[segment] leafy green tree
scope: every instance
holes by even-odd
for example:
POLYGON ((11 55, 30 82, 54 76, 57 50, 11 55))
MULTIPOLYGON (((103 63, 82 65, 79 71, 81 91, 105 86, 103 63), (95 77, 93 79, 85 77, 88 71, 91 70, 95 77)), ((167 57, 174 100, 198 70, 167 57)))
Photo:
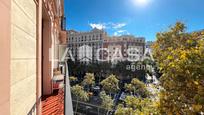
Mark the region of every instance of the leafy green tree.
POLYGON ((135 115, 137 114, 133 112, 135 111, 131 108, 123 107, 125 106, 121 104, 117 106, 117 111, 116 109, 115 115, 135 115))
POLYGON ((130 93, 134 91, 134 88, 132 84, 128 84, 126 83, 124 87, 126 91, 130 93))
POLYGON ((153 47, 154 51, 153 52, 154 57, 159 66, 160 70, 162 74, 161 79, 160 77, 161 84, 164 89, 161 93, 160 100, 160 109, 162 114, 174 114, 181 115, 185 114, 192 115, 199 114, 200 112, 204 112, 204 41, 203 36, 204 38, 204 33, 200 32, 186 33, 185 30, 186 28, 184 24, 180 22, 176 22, 175 26, 171 27, 169 31, 163 32, 157 34, 157 39, 153 47))
POLYGON ((113 71, 112 73, 118 76, 120 80, 124 80, 131 79, 131 77, 133 73, 131 70, 127 70, 126 67, 127 65, 131 65, 131 62, 127 61, 123 61, 119 62, 114 66, 113 71))
POLYGON ((132 78, 132 76, 137 75, 140 80, 144 80, 145 74, 145 70, 131 70, 130 66, 128 70, 127 68, 127 65, 131 65, 132 64, 137 65, 135 62, 135 64, 131 62, 125 61, 119 62, 114 66, 112 66, 112 64, 107 62, 99 63, 91 63, 87 65, 83 64, 82 64, 78 61, 72 62, 70 59, 68 62, 70 68, 69 69, 69 74, 73 76, 77 76, 78 77, 78 81, 81 82, 81 79, 82 81, 84 76, 86 72, 90 73, 94 73, 95 77, 96 84, 97 83, 101 82, 101 80, 105 78, 106 78, 107 75, 113 74, 118 76, 118 79, 123 80, 128 80, 132 78))
POLYGON ((126 91, 130 92, 134 92, 133 93, 135 96, 136 94, 140 96, 145 98, 146 97, 150 96, 150 93, 147 89, 144 83, 136 78, 133 78, 130 84, 125 84, 125 87, 126 91))
POLYGON ((76 105, 75 112, 77 112, 78 104, 79 99, 81 101, 88 101, 89 100, 88 93, 84 91, 83 87, 79 86, 80 85, 76 85, 72 87, 71 88, 71 92, 75 97, 76 95, 77 100, 75 101, 77 101, 76 105))
POLYGON ((151 59, 144 59, 143 61, 143 65, 147 66, 146 67, 145 72, 151 76, 153 75, 152 69, 155 68, 155 62, 151 59))
POLYGON ((118 82, 119 84, 119 81, 116 77, 115 75, 110 75, 110 76, 103 80, 101 83, 102 86, 105 91, 110 94, 112 93, 116 93, 119 89, 118 82))
POLYGON ((78 81, 77 77, 72 76, 70 77, 69 78, 71 86, 72 85, 73 85, 78 81))
POLYGON ((101 106, 107 110, 109 111, 112 110, 113 106, 113 102, 112 98, 108 95, 106 95, 105 91, 103 91, 100 93, 100 97, 102 100, 102 105, 101 106))
POLYGON ((123 104, 119 104, 117 107, 117 111, 116 109, 115 115, 159 115, 159 113, 157 109, 157 102, 153 102, 153 101, 147 98, 141 99, 143 98, 139 98, 132 96, 127 96, 125 100, 125 103, 123 104))
POLYGON ((94 74, 90 73, 86 73, 86 74, 83 81, 82 82, 83 85, 88 87, 88 90, 90 90, 90 87, 95 83, 95 79, 94 74))

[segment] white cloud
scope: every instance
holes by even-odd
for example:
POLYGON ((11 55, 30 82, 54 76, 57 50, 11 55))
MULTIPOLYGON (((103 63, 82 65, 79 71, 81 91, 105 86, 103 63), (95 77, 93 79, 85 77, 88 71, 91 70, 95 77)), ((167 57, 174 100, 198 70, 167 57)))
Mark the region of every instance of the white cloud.
POLYGON ((127 25, 125 24, 127 23, 115 23, 117 24, 113 23, 112 24, 112 28, 117 29, 119 29, 127 25))
POLYGON ((90 24, 91 28, 94 28, 92 29, 96 28, 101 30, 106 28, 106 24, 104 23, 90 23, 89 26, 90 24))
POLYGON ((126 30, 117 30, 119 31, 114 32, 114 36, 129 35, 131 34, 126 30))
POLYGON ((108 23, 92 23, 88 24, 92 27, 90 28, 104 29, 120 29, 126 26, 128 24, 124 23, 114 23, 110 22, 108 23))

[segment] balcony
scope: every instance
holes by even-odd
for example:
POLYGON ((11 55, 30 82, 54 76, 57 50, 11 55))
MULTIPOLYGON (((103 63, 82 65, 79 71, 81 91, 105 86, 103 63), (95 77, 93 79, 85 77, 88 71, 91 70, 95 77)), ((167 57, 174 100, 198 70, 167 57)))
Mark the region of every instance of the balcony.
POLYGON ((56 69, 54 71, 54 77, 52 79, 52 85, 53 93, 51 95, 47 95, 42 97, 42 115, 52 115, 50 114, 59 115, 63 115, 64 113, 64 87, 63 89, 64 85, 64 75, 60 73, 62 72, 56 69))
POLYGON ((42 97, 42 115, 64 115, 64 89, 58 89, 60 90, 55 90, 52 95, 42 97))
POLYGON ((43 96, 42 99, 42 115, 62 115, 66 114, 67 115, 71 115, 73 114, 73 110, 72 103, 70 87, 69 82, 68 69, 68 65, 66 61, 65 60, 64 67, 65 68, 60 68, 63 70, 55 69, 54 72, 54 76, 52 80, 53 84, 53 88, 54 90, 52 94, 51 95, 43 96), (64 70, 66 71, 61 71, 64 70))

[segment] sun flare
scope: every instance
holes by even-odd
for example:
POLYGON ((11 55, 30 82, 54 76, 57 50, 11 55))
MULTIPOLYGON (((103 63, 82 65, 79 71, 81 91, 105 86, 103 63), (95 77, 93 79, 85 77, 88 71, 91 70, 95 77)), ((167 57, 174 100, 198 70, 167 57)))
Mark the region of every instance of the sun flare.
POLYGON ((132 0, 135 5, 138 6, 146 6, 149 2, 151 0, 132 0))

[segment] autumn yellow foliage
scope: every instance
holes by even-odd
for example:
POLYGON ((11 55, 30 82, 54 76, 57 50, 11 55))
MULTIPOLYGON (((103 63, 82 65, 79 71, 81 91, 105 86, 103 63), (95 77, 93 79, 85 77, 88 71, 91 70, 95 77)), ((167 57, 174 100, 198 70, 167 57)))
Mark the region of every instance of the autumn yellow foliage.
POLYGON ((172 27, 168 31, 159 33, 157 35, 157 39, 153 47, 154 51, 153 52, 154 57, 156 61, 159 66, 162 75, 160 79, 162 87, 165 89, 161 91, 160 102, 160 110, 162 114, 179 115, 194 115, 199 114, 204 111, 204 39, 203 32, 197 32, 189 33, 185 32, 186 27, 183 23, 178 22, 172 27))

